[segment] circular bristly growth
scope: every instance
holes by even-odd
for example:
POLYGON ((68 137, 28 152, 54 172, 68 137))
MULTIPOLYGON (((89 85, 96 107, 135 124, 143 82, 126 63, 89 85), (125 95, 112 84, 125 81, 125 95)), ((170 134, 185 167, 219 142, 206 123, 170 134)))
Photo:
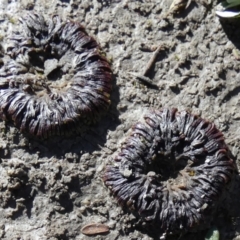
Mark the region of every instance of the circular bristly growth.
POLYGON ((104 176, 104 181, 122 206, 126 207, 147 221, 151 221, 159 226, 163 231, 176 233, 183 230, 195 230, 202 227, 209 220, 226 184, 230 181, 234 170, 234 162, 228 155, 228 149, 224 142, 222 133, 211 123, 197 116, 191 114, 185 111, 178 112, 177 109, 163 109, 161 110, 153 110, 144 116, 144 122, 139 122, 133 126, 130 136, 126 139, 120 152, 114 160, 114 165, 107 166, 104 176))
POLYGON ((79 23, 71 21, 63 22, 58 16, 54 16, 50 19, 46 21, 43 16, 35 13, 29 13, 20 19, 21 24, 9 39, 5 52, 4 63, 0 70, 0 117, 5 120, 11 120, 20 130, 39 137, 48 137, 52 135, 63 135, 78 131, 86 124, 94 122, 98 119, 102 112, 106 111, 110 103, 110 98, 112 74, 109 64, 106 59, 102 54, 97 43, 92 37, 88 36, 84 28, 79 23))

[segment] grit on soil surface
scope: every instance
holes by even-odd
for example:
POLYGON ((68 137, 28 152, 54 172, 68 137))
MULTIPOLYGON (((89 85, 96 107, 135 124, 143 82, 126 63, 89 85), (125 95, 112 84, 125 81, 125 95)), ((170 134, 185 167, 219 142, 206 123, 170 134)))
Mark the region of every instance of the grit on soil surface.
MULTIPOLYGON (((30 138, 21 133, 10 123, 0 122, 0 214, 0 239, 107 239, 111 240, 118 239, 158 239, 158 229, 150 228, 136 219, 134 215, 122 210, 111 196, 102 181, 103 170, 121 144, 131 126, 140 118, 148 108, 175 107, 181 110, 186 109, 211 121, 222 131, 233 155, 239 164, 240 129, 239 125, 240 117, 239 106, 240 80, 238 51, 240 40, 239 20, 220 21, 214 12, 215 1, 206 6, 193 1, 187 10, 175 15, 167 14, 171 1, 144 0, 140 1, 132 0, 114 0, 110 1, 93 0, 65 1, 26 0, 12 1, 0 0, 0 39, 2 44, 5 38, 18 23, 18 18, 26 11, 42 12, 45 17, 57 14, 64 19, 72 19, 81 23, 90 35, 96 38, 112 64, 114 79, 110 110, 100 121, 80 136, 42 141, 30 138), (141 74, 146 66, 153 53, 145 48, 155 48, 160 45, 164 47, 151 71, 149 76, 157 87, 152 88, 141 83, 128 72, 141 74), (103 223, 109 226, 110 232, 103 236, 87 237, 81 233, 81 228, 90 223, 103 223)), ((222 240, 240 239, 240 183, 236 174, 233 183, 222 200, 213 222, 208 225, 218 227, 222 240)), ((189 233, 179 237, 186 240, 190 239, 203 240, 207 230, 205 230, 198 233, 189 233)), ((178 239, 170 236, 166 239, 178 239)))

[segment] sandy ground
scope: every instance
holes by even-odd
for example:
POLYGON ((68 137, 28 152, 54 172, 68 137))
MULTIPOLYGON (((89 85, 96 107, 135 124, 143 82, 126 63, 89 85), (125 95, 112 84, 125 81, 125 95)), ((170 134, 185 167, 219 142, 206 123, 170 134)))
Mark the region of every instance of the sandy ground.
MULTIPOLYGON (((237 56, 240 40, 239 21, 220 21, 214 12, 215 2, 207 7, 193 1, 188 9, 179 14, 166 15, 172 0, 159 1, 155 0, 129 1, 111 0, 107 1, 95 0, 63 1, 29 0, 0 0, 0 44, 4 43, 5 38, 18 23, 18 18, 26 11, 42 12, 46 17, 56 13, 64 19, 72 19, 83 24, 89 34, 95 37, 111 62, 114 76, 111 107, 101 121, 80 136, 54 139, 47 141, 36 140, 22 134, 10 123, 0 122, 0 239, 52 239, 107 239, 111 240, 118 239, 159 239, 158 230, 138 221, 132 214, 122 210, 111 196, 102 181, 103 168, 112 158, 124 139, 128 130, 143 114, 148 108, 175 107, 181 110, 186 109, 207 119, 214 122, 223 133, 234 157, 239 165, 240 147, 239 128, 240 114, 239 110, 240 76, 240 55, 237 56), (158 56, 155 66, 151 70, 149 76, 157 87, 153 88, 145 85, 129 74, 129 72, 142 73, 153 53, 143 48, 153 48, 160 45, 165 47, 158 56), (103 236, 87 237, 81 233, 81 228, 90 223, 104 223, 110 227, 110 232, 103 236)), ((208 226, 218 228, 222 240, 240 239, 240 184, 237 174, 221 203, 214 219, 208 226)), ((207 230, 197 233, 190 233, 180 236, 168 237, 167 239, 189 239, 203 240, 207 230)))

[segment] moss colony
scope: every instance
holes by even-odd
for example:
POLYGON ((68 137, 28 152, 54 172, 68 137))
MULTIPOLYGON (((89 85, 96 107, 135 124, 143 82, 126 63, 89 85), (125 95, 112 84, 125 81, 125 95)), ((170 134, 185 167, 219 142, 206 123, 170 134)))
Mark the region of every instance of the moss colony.
POLYGON ((155 222, 163 231, 170 232, 178 232, 182 230, 193 230, 204 224, 210 217, 223 191, 225 186, 231 178, 234 170, 234 164, 233 160, 229 158, 227 146, 225 145, 222 133, 211 123, 201 118, 184 111, 178 112, 177 109, 163 109, 161 110, 154 110, 145 115, 143 122, 139 122, 133 126, 130 136, 126 139, 120 152, 115 159, 115 164, 107 166, 104 176, 105 184, 109 187, 119 203, 137 214, 145 220, 155 222))
POLYGON ((100 53, 99 46, 93 38, 87 35, 84 28, 79 23, 70 21, 62 22, 58 16, 54 16, 50 19, 46 21, 42 15, 38 15, 34 13, 30 13, 20 19, 21 25, 13 34, 9 39, 6 49, 6 54, 3 65, 0 70, 0 106, 1 118, 5 120, 11 120, 20 130, 39 137, 48 137, 52 135, 62 135, 71 133, 81 129, 83 123, 89 124, 96 121, 102 112, 106 111, 110 103, 111 80, 112 80, 111 70, 107 61, 100 53))

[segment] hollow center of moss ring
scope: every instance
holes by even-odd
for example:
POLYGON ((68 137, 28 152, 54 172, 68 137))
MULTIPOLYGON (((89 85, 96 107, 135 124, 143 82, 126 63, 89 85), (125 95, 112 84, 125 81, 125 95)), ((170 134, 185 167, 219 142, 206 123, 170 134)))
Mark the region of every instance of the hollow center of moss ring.
POLYGON ((51 98, 59 92, 61 92, 69 88, 71 84, 70 80, 74 74, 70 73, 70 67, 66 64, 64 64, 64 68, 62 67, 63 63, 61 62, 66 62, 66 58, 70 60, 71 53, 65 54, 70 56, 64 56, 64 61, 56 54, 52 53, 50 48, 46 46, 46 49, 37 49, 33 48, 31 52, 29 52, 29 61, 31 64, 28 71, 28 77, 25 77, 21 84, 19 84, 23 86, 19 87, 24 91, 32 95, 36 95, 39 97, 45 96, 51 94, 51 98))
POLYGON ((158 179, 158 181, 162 182, 167 181, 172 184, 176 184, 181 186, 186 179, 195 175, 195 171, 192 168, 202 164, 205 160, 204 156, 199 155, 196 161, 191 160, 184 151, 189 148, 188 142, 182 139, 177 146, 174 147, 169 150, 165 149, 164 143, 160 143, 156 148, 154 153, 152 157, 145 166, 144 173, 148 176, 153 176, 158 179))

